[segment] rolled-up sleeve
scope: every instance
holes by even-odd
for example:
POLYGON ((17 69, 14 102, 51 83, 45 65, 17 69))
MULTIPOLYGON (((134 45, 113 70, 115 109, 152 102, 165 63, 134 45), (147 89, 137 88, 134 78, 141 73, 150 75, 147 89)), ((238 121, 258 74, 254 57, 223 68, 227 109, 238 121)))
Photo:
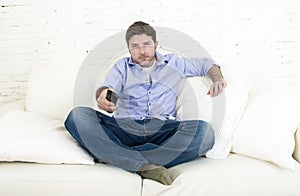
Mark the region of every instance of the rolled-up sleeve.
POLYGON ((183 75, 187 77, 196 76, 207 76, 209 70, 215 65, 219 66, 211 59, 209 58, 180 58, 179 62, 177 64, 182 72, 183 75))
POLYGON ((115 93, 120 93, 122 89, 122 83, 124 75, 124 63, 123 65, 119 62, 117 62, 112 68, 106 78, 102 86, 105 86, 113 89, 117 92, 115 93))

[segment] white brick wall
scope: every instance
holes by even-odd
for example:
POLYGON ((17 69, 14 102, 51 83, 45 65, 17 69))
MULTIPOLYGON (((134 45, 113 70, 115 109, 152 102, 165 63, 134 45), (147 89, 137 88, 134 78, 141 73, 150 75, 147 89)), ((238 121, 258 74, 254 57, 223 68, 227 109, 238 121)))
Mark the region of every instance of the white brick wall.
POLYGON ((164 26, 179 30, 191 36, 202 44, 208 51, 213 58, 226 68, 225 76, 232 77, 237 77, 242 71, 246 70, 254 76, 254 89, 260 91, 272 85, 283 86, 300 85, 300 1, 296 0, 229 0, 225 1, 221 0, 155 0, 149 1, 129 0, 0 0, 0 105, 14 101, 24 97, 26 92, 29 69, 35 66, 54 65, 80 65, 87 53, 108 36, 125 29, 133 22, 137 20, 143 20, 155 26, 164 26))

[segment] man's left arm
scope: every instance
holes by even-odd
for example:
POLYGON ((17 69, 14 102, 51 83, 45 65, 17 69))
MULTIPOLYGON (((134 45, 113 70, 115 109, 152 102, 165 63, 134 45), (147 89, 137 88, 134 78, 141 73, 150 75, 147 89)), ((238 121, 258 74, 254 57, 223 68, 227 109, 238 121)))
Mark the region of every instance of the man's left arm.
POLYGON ((215 65, 212 67, 211 67, 207 73, 208 77, 210 77, 213 82, 213 84, 211 85, 209 90, 207 94, 211 96, 211 97, 218 96, 223 90, 227 85, 227 83, 224 79, 220 69, 219 66, 215 65))

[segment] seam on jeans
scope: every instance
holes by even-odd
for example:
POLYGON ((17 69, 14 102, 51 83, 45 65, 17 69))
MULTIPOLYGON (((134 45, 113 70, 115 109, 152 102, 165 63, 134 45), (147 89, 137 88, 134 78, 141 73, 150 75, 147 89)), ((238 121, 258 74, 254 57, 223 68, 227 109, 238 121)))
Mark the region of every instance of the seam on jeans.
POLYGON ((145 141, 146 139, 146 124, 144 119, 144 137, 143 135, 144 139, 144 142, 147 142, 145 141))

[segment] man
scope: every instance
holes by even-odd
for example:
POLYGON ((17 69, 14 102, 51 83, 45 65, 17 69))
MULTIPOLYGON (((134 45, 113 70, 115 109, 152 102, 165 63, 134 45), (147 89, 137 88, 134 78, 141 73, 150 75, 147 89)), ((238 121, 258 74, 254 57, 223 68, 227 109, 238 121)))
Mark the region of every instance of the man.
POLYGON ((78 107, 73 109, 66 120, 65 125, 67 129, 74 138, 98 160, 132 172, 136 172, 144 178, 152 179, 167 185, 172 184, 173 180, 167 168, 192 160, 204 155, 214 145, 214 131, 208 123, 200 120, 182 121, 177 121, 175 107, 179 85, 186 77, 207 75, 214 81, 207 94, 211 96, 217 96, 227 84, 223 78, 219 67, 209 58, 183 58, 173 54, 168 54, 164 56, 156 51, 157 45, 155 30, 149 24, 142 22, 135 22, 128 29, 126 33, 126 41, 131 57, 124 58, 116 62, 107 77, 104 83, 96 92, 96 97, 99 108, 109 112, 113 112, 113 118, 89 107, 78 107), (109 89, 118 95, 118 103, 113 103, 107 96, 109 89))

